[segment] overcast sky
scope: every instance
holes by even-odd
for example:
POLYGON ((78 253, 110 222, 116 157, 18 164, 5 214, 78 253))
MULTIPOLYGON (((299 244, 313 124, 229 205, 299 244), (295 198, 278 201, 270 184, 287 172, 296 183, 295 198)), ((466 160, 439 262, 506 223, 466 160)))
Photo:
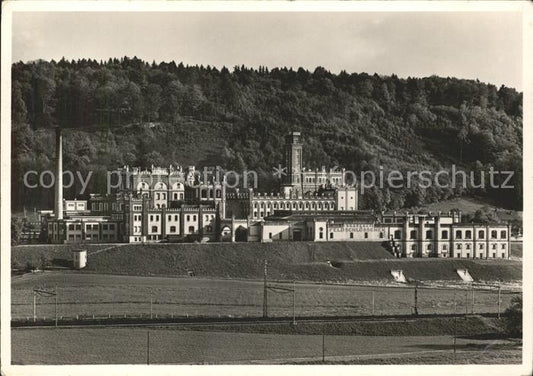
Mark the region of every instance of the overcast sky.
POLYGON ((89 58, 106 60, 110 57, 135 56, 151 62, 172 61, 196 64, 232 67, 243 64, 250 67, 267 66, 305 67, 311 70, 320 65, 335 73, 341 70, 389 75, 394 73, 401 77, 434 75, 473 79, 498 85, 502 84, 522 90, 522 39, 521 14, 508 12, 462 13, 227 13, 121 13, 102 12, 82 13, 19 13, 13 13, 12 61, 89 58))

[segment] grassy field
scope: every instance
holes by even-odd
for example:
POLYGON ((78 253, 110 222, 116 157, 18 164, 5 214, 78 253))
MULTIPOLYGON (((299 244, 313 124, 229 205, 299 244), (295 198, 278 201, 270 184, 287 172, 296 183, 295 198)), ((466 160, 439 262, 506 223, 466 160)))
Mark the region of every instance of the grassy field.
MULTIPOLYGON (((263 301, 263 281, 189 278, 151 277, 103 275, 67 271, 28 274, 12 277, 12 317, 22 319, 33 317, 33 298, 32 289, 37 286, 51 288, 58 287, 58 315, 68 317, 79 315, 113 316, 124 315, 139 317, 149 315, 151 305, 153 315, 168 316, 261 316, 263 301)), ((326 315, 368 315, 372 313, 372 293, 374 296, 374 311, 375 315, 412 314, 414 304, 414 287, 356 286, 299 282, 295 284, 295 314, 301 316, 326 315)), ((455 284, 447 288, 418 288, 418 313, 454 313, 454 298, 457 312, 471 312, 472 306, 471 291, 455 284)), ((280 290, 269 291, 268 298, 269 316, 292 316, 292 292, 280 290)), ((474 297, 474 312, 497 312, 497 291, 477 290, 474 297)), ((37 316, 50 318, 55 314, 54 297, 37 297, 37 316)), ((504 291, 501 295, 502 300, 501 307, 502 311, 508 306, 513 295, 504 291)), ((292 283, 271 282, 271 284, 291 289, 292 283)))
MULTIPOLYGON (((149 356, 150 364, 176 364, 257 363, 261 364, 290 363, 321 360, 322 356, 322 335, 284 335, 214 332, 181 331, 168 328, 152 329, 150 331, 150 343, 149 356)), ((87 328, 51 329, 17 329, 12 331, 12 362, 16 364, 146 364, 148 356, 147 345, 148 330, 144 328, 87 328)), ((414 355, 430 351, 451 353, 453 340, 451 336, 397 337, 363 336, 328 336, 324 338, 324 347, 326 359, 334 360, 338 357, 367 356, 376 356, 403 353, 414 355)), ((512 346, 512 341, 464 338, 458 337, 456 348, 482 351, 489 346, 512 346)))
POLYGON ((339 357, 335 360, 329 360, 327 359, 323 362, 319 360, 312 361, 292 362, 289 364, 306 364, 310 365, 315 364, 366 365, 409 365, 426 364, 430 365, 447 364, 480 364, 484 365, 507 364, 522 364, 522 351, 519 345, 511 343, 498 348, 480 351, 471 349, 459 350, 455 355, 449 351, 435 351, 421 352, 417 354, 394 354, 365 356, 339 357))
POLYGON ((435 212, 441 211, 442 212, 447 212, 453 209, 458 209, 465 213, 473 213, 484 207, 488 207, 490 210, 495 212, 501 220, 505 221, 510 220, 522 220, 522 211, 508 210, 492 205, 485 200, 469 197, 462 197, 430 204, 423 207, 424 210, 435 212))
POLYGON ((291 322, 281 323, 246 323, 232 324, 228 323, 222 324, 198 324, 176 325, 172 327, 182 330, 205 331, 217 331, 247 333, 305 335, 325 335, 370 336, 428 336, 453 335, 455 330, 456 335, 474 338, 486 337, 499 338, 504 336, 504 319, 490 318, 474 315, 469 315, 456 318, 443 317, 397 319, 384 319, 351 321, 327 322, 329 323, 300 321, 294 326, 291 322))
MULTIPOLYGON (((324 244, 304 242, 288 242, 271 244, 249 243, 180 244, 121 245, 102 251, 103 245, 89 247, 88 265, 84 272, 89 272, 124 275, 165 276, 186 276, 191 272, 200 277, 210 277, 259 279, 263 278, 264 260, 265 256, 269 264, 269 276, 273 279, 286 280, 344 282, 355 281, 392 281, 391 269, 402 269, 406 277, 416 280, 431 281, 437 280, 460 281, 455 269, 467 268, 476 281, 520 281, 522 277, 522 263, 518 260, 413 259, 394 259, 380 244, 368 242, 358 243, 335 242, 324 244)), ((15 247, 12 251, 13 262, 23 266, 28 258, 46 258, 50 260, 50 264, 62 267, 70 266, 70 253, 72 246, 34 246, 32 247, 15 247)))
MULTIPOLYGON (((72 250, 81 248, 80 245, 75 244, 61 245, 54 245, 40 244, 38 245, 23 245, 11 247, 11 261, 12 269, 24 269, 30 266, 35 266, 40 269, 41 269, 43 265, 46 267, 66 267, 70 268, 72 265, 72 250)), ((93 245, 83 245, 83 249, 87 249, 88 254, 110 247, 110 244, 95 244, 93 245)))

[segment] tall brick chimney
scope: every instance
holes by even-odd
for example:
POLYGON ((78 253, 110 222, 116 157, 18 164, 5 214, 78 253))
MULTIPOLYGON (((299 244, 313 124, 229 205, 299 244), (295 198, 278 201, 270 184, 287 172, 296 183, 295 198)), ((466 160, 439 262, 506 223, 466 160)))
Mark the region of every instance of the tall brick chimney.
POLYGON ((56 219, 63 219, 63 190, 62 175, 63 171, 62 166, 62 139, 61 130, 58 126, 56 129, 56 168, 55 191, 55 215, 56 219))

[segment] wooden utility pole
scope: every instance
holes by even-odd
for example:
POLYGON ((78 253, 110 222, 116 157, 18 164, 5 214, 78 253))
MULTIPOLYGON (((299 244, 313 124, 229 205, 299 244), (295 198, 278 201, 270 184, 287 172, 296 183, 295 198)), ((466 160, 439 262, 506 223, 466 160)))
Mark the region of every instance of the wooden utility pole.
POLYGON ((472 281, 472 289, 471 306, 471 313, 473 316, 474 312, 475 298, 475 294, 474 283, 472 281))
POLYGON ((33 294, 33 322, 36 322, 36 292, 34 289, 33 294))
POLYGON ((498 319, 500 319, 501 303, 501 286, 502 285, 498 284, 498 319))
POLYGON ((295 281, 293 281, 293 325, 296 325, 295 307, 295 281))
POLYGON ((147 365, 151 364, 150 363, 150 333, 148 330, 147 335, 147 365))
POLYGON ((154 318, 153 317, 153 291, 151 288, 150 293, 150 319, 154 318))
POLYGON ((325 336, 323 333, 322 338, 322 362, 325 362, 325 336))
POLYGON ((465 294, 465 316, 469 315, 468 314, 468 289, 466 289, 465 294))
POLYGON ((59 326, 58 325, 58 298, 57 289, 57 285, 56 285, 54 290, 55 298, 55 327, 59 326))
POLYGON ((414 314, 417 315, 418 315, 418 306, 417 308, 418 302, 418 281, 416 281, 415 284, 414 302, 414 314))
POLYGON ((265 253, 264 264, 264 279, 263 308, 263 318, 267 318, 268 317, 267 302, 267 263, 266 255, 265 253))
POLYGON ((456 304, 456 296, 454 291, 454 323, 453 342, 453 354, 454 364, 456 361, 456 326, 457 322, 456 309, 457 305, 456 304))

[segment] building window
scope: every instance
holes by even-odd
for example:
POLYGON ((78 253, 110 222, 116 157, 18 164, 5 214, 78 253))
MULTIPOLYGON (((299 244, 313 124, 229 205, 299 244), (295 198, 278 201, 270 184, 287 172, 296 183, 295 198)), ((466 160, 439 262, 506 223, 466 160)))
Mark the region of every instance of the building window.
POLYGON ((333 239, 334 238, 334 234, 332 231, 330 234, 330 239, 333 239))
POLYGON ((109 224, 109 230, 115 230, 115 224, 109 224))
POLYGON ((482 249, 480 250, 484 249, 484 244, 480 244, 479 247, 479 249, 482 249))
POLYGON ((478 234, 480 239, 484 239, 485 237, 485 232, 482 230, 478 232, 480 233, 478 234))
POLYGON ((466 244, 466 249, 469 250, 470 248, 470 244, 466 244))
POLYGON ((150 221, 153 221, 154 220, 153 215, 150 215, 150 221))
POLYGON ((456 239, 462 239, 462 231, 458 230, 457 229, 455 236, 456 239))
POLYGON ((74 230, 74 224, 69 224, 68 229, 70 230, 74 230))
POLYGON ((177 223, 178 219, 178 215, 174 215, 174 221, 176 221, 177 223))
POLYGON ((469 230, 468 229, 465 233, 465 239, 471 239, 472 237, 472 232, 469 230))
POLYGON ((368 237, 368 232, 365 232, 364 234, 364 238, 367 239, 368 237))
POLYGON ((194 233, 195 229, 194 230, 194 226, 189 226, 189 233, 194 233))
POLYGON ((496 239, 497 237, 497 232, 498 231, 495 230, 491 231, 491 237, 492 239, 496 239))
POLYGON ((447 245, 443 245, 442 248, 443 251, 447 251, 447 245))
POLYGON ((401 230, 396 230, 394 233, 394 238, 397 239, 401 239, 401 230))
POLYGON ((186 218, 187 221, 190 221, 190 215, 187 215, 186 218))
POLYGON ((501 244, 501 248, 504 249, 506 248, 506 244, 501 244))
POLYGON ((176 231, 176 226, 171 226, 170 228, 170 232, 173 233, 177 232, 176 231))
POLYGON ((272 234, 270 231, 269 235, 269 239, 272 239, 272 234))
POLYGON ((157 232, 158 231, 158 227, 156 226, 152 226, 152 232, 157 232))
POLYGON ((383 232, 380 232, 379 234, 379 238, 382 239, 384 235, 383 232))
POLYGON ((505 258, 505 253, 502 253, 502 258, 505 258))
POLYGON ((448 232, 447 230, 443 230, 442 233, 442 239, 448 239, 448 232))
POLYGON ((416 251, 416 246, 414 243, 411 247, 412 251, 416 251))
POLYGON ((416 239, 416 231, 414 230, 413 229, 410 233, 410 239, 416 239))
POLYGON ((108 230, 108 225, 107 224, 103 224, 102 227, 103 230, 108 230))
POLYGON ((457 248, 456 246, 457 249, 462 249, 462 244, 457 244, 457 248))
POLYGON ((457 253, 456 257, 459 258, 460 258, 460 253, 457 253))
POLYGON ((193 215, 193 221, 196 221, 196 215, 193 215))
POLYGON ((432 232, 431 230, 427 230, 426 233, 426 239, 432 239, 433 237, 432 232))
MULTIPOLYGON (((354 236, 353 232, 350 232, 350 238, 353 239, 354 237, 354 236)), ((367 234, 366 232, 365 235, 367 234)))
POLYGON ((496 249, 496 244, 493 244, 492 247, 492 249, 496 249))
POLYGON ((500 235, 501 239, 506 239, 506 231, 501 231, 500 235))
POLYGON ((319 238, 322 239, 323 239, 323 232, 320 232, 319 234, 319 238))

